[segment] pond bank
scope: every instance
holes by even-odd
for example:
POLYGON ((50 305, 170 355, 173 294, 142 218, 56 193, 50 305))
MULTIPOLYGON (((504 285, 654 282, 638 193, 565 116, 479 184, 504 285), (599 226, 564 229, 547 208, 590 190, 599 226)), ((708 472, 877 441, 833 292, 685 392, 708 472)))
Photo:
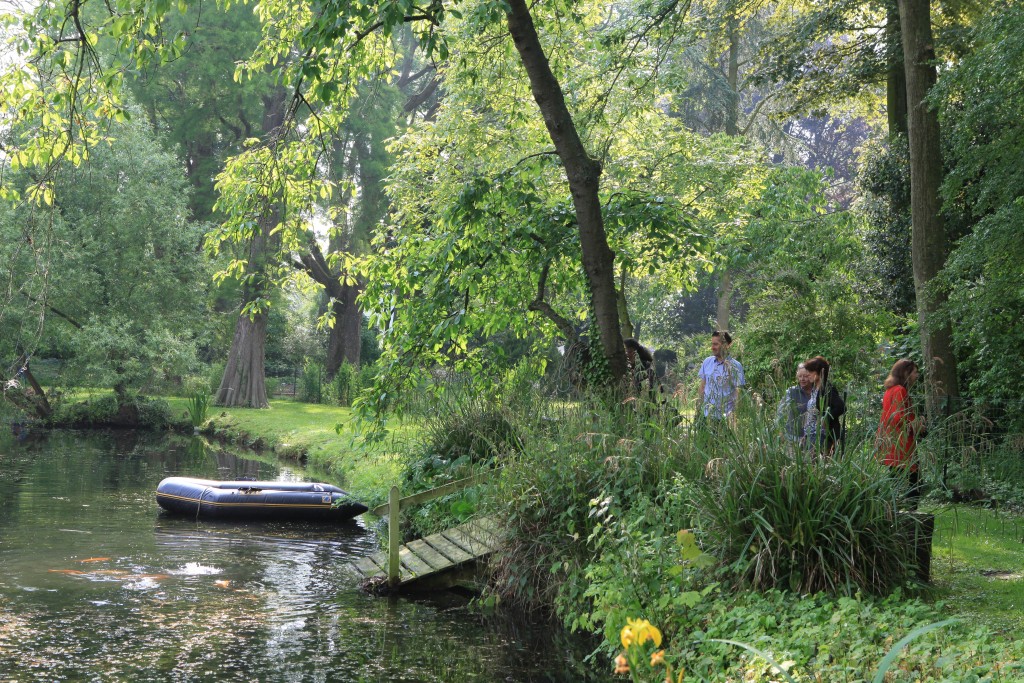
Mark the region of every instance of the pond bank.
MULTIPOLYGON (((206 437, 260 451, 271 452, 281 458, 295 461, 330 475, 335 481, 361 500, 373 504, 385 500, 387 489, 401 477, 402 464, 398 455, 416 435, 417 427, 411 423, 399 427, 386 443, 369 446, 360 441, 352 411, 347 408, 277 399, 271 400, 269 409, 210 407, 208 418, 200 431, 206 437)), ((186 398, 168 397, 174 416, 186 413, 186 398)))

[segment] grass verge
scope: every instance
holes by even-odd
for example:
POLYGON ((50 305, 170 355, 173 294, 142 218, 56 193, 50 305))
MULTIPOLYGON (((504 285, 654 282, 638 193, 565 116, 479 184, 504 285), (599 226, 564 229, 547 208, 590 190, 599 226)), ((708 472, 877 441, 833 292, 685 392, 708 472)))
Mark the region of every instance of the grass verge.
POLYGON ((991 509, 965 506, 951 506, 935 510, 936 526, 933 542, 932 575, 936 597, 945 602, 949 611, 972 623, 983 624, 1002 633, 1019 633, 1024 625, 1024 519, 1018 514, 991 509))
MULTIPOLYGON (((311 469, 323 471, 354 495, 371 506, 384 499, 390 486, 399 482, 404 467, 400 454, 419 430, 417 423, 407 422, 396 427, 386 443, 367 445, 360 440, 351 410, 343 407, 304 403, 288 400, 271 400, 269 409, 211 407, 209 418, 202 428, 202 432, 219 439, 252 448, 270 450, 281 457, 305 462, 311 469), (342 427, 340 433, 335 429, 339 423, 342 427)), ((173 414, 187 419, 187 398, 168 397, 173 414)))

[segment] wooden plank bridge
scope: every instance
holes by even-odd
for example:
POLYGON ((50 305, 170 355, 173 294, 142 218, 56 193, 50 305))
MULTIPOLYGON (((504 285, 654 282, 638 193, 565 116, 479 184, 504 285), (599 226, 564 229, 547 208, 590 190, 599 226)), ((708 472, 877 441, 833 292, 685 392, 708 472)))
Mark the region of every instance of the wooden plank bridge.
POLYGON ((494 469, 401 499, 398 487, 391 487, 388 503, 369 511, 374 515, 388 518, 388 549, 354 561, 349 565, 366 583, 384 582, 391 590, 437 578, 456 569, 467 566, 500 548, 502 530, 501 522, 493 517, 480 517, 424 538, 401 544, 400 519, 401 510, 483 482, 494 474, 494 469))
MULTIPOLYGON (((494 517, 482 517, 459 525, 453 528, 399 546, 398 556, 399 564, 398 582, 388 582, 391 587, 403 587, 414 582, 433 577, 476 561, 498 549, 500 542, 500 525, 494 517)), ((364 580, 386 579, 388 575, 389 557, 387 552, 380 551, 350 564, 364 580)))

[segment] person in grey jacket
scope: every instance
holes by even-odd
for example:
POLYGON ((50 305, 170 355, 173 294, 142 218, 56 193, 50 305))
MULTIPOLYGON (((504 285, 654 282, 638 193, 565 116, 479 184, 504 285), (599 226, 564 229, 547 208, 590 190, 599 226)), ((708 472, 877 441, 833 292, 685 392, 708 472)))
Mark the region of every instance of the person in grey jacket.
POLYGON ((845 400, 829 379, 830 363, 820 355, 804 361, 804 366, 812 380, 813 388, 804 421, 803 445, 809 451, 823 457, 832 457, 842 437, 842 424, 841 419, 846 409, 845 400))
POLYGON ((786 391, 777 408, 776 423, 782 430, 786 440, 797 444, 804 435, 804 425, 808 404, 814 389, 812 376, 805 368, 804 363, 800 363, 797 368, 796 375, 797 385, 789 387, 786 391))

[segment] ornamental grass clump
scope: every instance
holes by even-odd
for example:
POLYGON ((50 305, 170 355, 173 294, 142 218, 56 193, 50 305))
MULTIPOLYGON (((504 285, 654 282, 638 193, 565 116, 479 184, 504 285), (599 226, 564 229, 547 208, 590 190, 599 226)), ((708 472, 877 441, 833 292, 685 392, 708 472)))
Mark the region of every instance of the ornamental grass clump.
POLYGON ((192 426, 197 429, 201 427, 206 421, 211 398, 207 393, 196 393, 186 399, 186 407, 192 426))
POLYGON ((748 425, 732 432, 729 451, 718 453, 717 465, 694 485, 694 515, 712 552, 735 571, 739 579, 759 589, 779 588, 807 594, 822 591, 850 595, 856 593, 885 594, 908 580, 914 559, 913 524, 901 523, 897 512, 901 486, 876 462, 869 446, 849 449, 843 457, 825 458, 781 441, 767 425, 760 429, 748 425))

